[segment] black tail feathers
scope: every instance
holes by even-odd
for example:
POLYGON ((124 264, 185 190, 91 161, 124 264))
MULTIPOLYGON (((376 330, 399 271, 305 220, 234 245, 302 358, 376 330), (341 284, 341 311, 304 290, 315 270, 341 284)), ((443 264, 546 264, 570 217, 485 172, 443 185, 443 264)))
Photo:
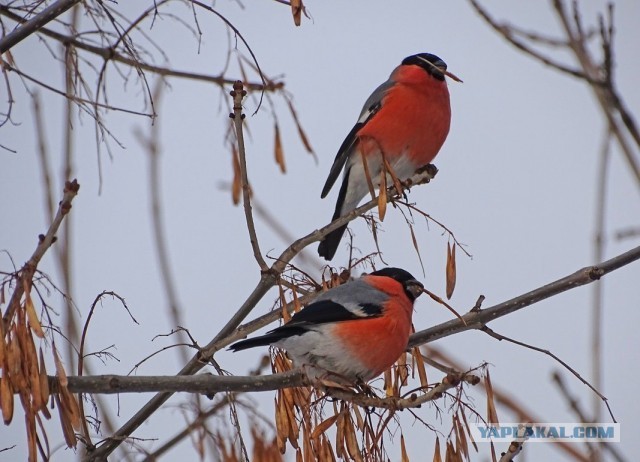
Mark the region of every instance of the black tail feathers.
POLYGON ((282 338, 282 335, 267 334, 262 336, 261 336, 240 341, 233 344, 228 347, 228 350, 234 351, 234 352, 256 347, 263 346, 268 346, 282 338))
POLYGON ((318 247, 318 252, 319 256, 323 257, 328 261, 332 260, 337 250, 343 235, 348 225, 344 225, 328 234, 320 243, 318 247))

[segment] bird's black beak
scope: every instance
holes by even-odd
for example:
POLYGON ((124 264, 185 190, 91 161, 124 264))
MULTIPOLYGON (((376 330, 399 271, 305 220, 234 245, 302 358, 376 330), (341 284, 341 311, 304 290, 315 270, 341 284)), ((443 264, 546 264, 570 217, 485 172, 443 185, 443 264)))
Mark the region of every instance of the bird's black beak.
POLYGON ((413 301, 419 297, 423 292, 424 287, 423 284, 416 280, 410 280, 405 283, 405 290, 410 299, 413 301))

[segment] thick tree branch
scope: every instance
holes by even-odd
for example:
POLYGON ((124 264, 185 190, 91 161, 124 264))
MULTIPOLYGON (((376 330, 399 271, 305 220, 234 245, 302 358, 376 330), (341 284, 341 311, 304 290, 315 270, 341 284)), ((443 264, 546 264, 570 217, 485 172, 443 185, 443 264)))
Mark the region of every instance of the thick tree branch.
MULTIPOLYGON (((304 373, 298 370, 265 376, 234 377, 230 376, 217 376, 205 374, 190 377, 178 376, 120 376, 110 375, 87 377, 68 376, 68 387, 71 392, 93 393, 192 392, 212 394, 223 391, 245 392, 266 391, 289 387, 306 385, 304 373)), ((640 246, 630 251, 592 267, 586 267, 566 277, 516 298, 483 310, 472 311, 463 316, 467 322, 466 326, 459 320, 451 321, 417 333, 412 336, 410 342, 411 347, 473 328, 482 329, 487 322, 515 311, 562 292, 591 282, 614 270, 640 259, 640 246)), ((405 398, 406 402, 398 400, 397 405, 408 407, 415 398, 405 398)), ((50 376, 50 385, 54 392, 57 388, 57 378, 50 376)), ((454 387, 462 379, 445 381, 454 387)), ((364 406, 371 405, 370 401, 361 401, 364 406)), ((390 403, 380 405, 384 407, 392 407, 390 403)), ((347 399, 338 393, 335 397, 347 399)))
POLYGON ((18 43, 30 35, 36 32, 52 20, 61 15, 76 4, 81 2, 81 0, 58 0, 30 19, 25 22, 11 33, 0 39, 0 54, 5 52, 18 43))
POLYGON ((482 329, 486 323, 566 291, 592 282, 617 269, 640 259, 640 245, 622 254, 594 266, 585 267, 572 274, 512 299, 486 309, 471 311, 461 317, 465 323, 457 319, 417 332, 411 336, 408 347, 410 348, 471 329, 482 329))
MULTIPOLYGON (((192 376, 126 376, 110 375, 88 376, 68 376, 68 390, 75 393, 110 394, 122 393, 177 392, 200 393, 210 396, 220 392, 254 392, 271 391, 284 388, 304 386, 309 385, 303 369, 296 369, 286 372, 260 376, 221 376, 209 374, 200 374, 192 376)), ((438 399, 448 390, 463 382, 475 385, 481 380, 473 374, 449 374, 441 382, 423 394, 412 393, 407 397, 393 397, 381 398, 370 396, 347 389, 327 388, 327 394, 334 398, 352 402, 363 407, 372 407, 396 410, 419 407, 424 403, 438 399)), ((48 376, 50 389, 56 393, 59 389, 59 381, 57 376, 48 376)))
MULTIPOLYGON (((68 390, 74 393, 115 394, 120 393, 179 392, 200 393, 210 395, 220 392, 255 392, 275 390, 288 387, 303 386, 307 384, 305 374, 300 368, 283 373, 259 376, 223 376, 208 374, 201 374, 190 376, 128 376, 108 375, 86 376, 68 376, 68 390)), ((52 392, 58 391, 58 376, 49 376, 49 382, 52 392)))

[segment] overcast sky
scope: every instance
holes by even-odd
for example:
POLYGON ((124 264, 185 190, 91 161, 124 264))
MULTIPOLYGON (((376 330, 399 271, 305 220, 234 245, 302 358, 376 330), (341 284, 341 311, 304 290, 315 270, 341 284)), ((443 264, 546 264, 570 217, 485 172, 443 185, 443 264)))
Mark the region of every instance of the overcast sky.
MULTIPOLYGON (((594 263, 593 246, 599 153, 606 126, 588 86, 529 59, 502 41, 464 2, 308 1, 310 18, 294 28, 288 7, 271 1, 237 3, 223 0, 214 5, 243 33, 267 75, 282 75, 319 162, 305 152, 282 100, 274 97, 288 170, 283 176, 273 160, 273 119, 267 104, 255 115, 256 100, 246 101, 249 174, 255 197, 297 238, 329 222, 338 189, 321 201, 320 192, 338 147, 356 120, 365 98, 405 56, 420 52, 437 53, 465 83, 450 82, 453 128, 435 163, 441 171, 431 184, 413 189, 409 198, 452 230, 474 258, 458 253, 457 287, 451 303, 463 313, 484 293, 487 307, 523 293, 594 263)), ((102 153, 103 185, 99 195, 98 161, 92 121, 85 116, 75 123, 75 175, 82 186, 72 210, 74 299, 84 322, 92 300, 104 289, 123 295, 140 325, 134 325, 115 302, 106 302, 90 326, 90 349, 98 350, 114 344, 119 362, 93 363, 95 373, 126 373, 146 355, 172 342, 172 338, 151 339, 174 328, 166 316, 167 304, 155 255, 149 209, 148 156, 133 134, 150 130, 148 119, 119 113, 105 119, 125 148, 112 144, 113 158, 102 153)), ((159 104, 162 200, 168 247, 185 326, 200 344, 206 344, 244 300, 260 276, 248 240, 242 208, 232 206, 228 192, 220 191, 220 183, 231 180, 231 160, 223 141, 227 112, 218 89, 201 83, 172 79, 159 104)), ((0 143, 18 152, 0 151, 1 249, 7 249, 18 265, 28 259, 47 224, 30 99, 20 81, 12 75, 14 125, 0 128, 0 143)), ((604 392, 622 428, 623 442, 618 446, 628 458, 640 452, 640 441, 633 436, 640 408, 637 396, 640 311, 640 263, 635 263, 604 278, 604 392)), ((435 342, 467 368, 490 362, 492 383, 548 422, 574 422, 575 418, 549 378, 560 366, 547 356, 495 340, 480 332, 468 332, 435 342)), ((530 307, 490 324, 498 332, 552 351, 587 378, 590 374, 591 287, 582 287, 530 307)), ((447 237, 436 226, 417 220, 416 233, 425 269, 424 276, 401 213, 390 208, 379 236, 386 263, 408 269, 433 291, 444 296, 447 237)), ((221 71, 229 37, 220 20, 201 11, 197 16, 204 34, 200 53, 195 39, 170 18, 159 18, 148 33, 158 42, 175 68, 213 74, 221 71)), ((638 245, 638 238, 621 241, 613 238, 616 231, 640 225, 639 189, 617 148, 612 149, 606 204, 606 254, 608 258, 638 245)), ((616 81, 629 109, 638 117, 640 104, 638 55, 640 3, 630 0, 615 2, 616 81)), ((485 1, 493 15, 539 33, 560 33, 549 2, 485 1)), ((11 50, 19 66, 51 85, 61 85, 63 72, 40 41, 33 36, 11 50)), ((51 165, 59 173, 62 156, 63 99, 41 89, 51 165)), ((175 406, 186 398, 180 395, 136 433, 136 437, 165 439, 177 431, 183 418, 175 406)), ((432 435, 407 417, 402 422, 413 461, 432 451, 432 435)), ((113 102, 140 110, 141 91, 132 79, 125 94, 114 67, 107 72, 113 102)), ((450 313, 423 297, 416 304, 414 323, 419 330, 449 319, 450 313)), ((221 351, 215 359, 233 374, 245 374, 263 352, 252 350, 236 354, 221 351)), ((173 374, 182 367, 178 355, 171 350, 142 365, 137 374, 173 374)), ((1 440, 19 444, 0 458, 9 461, 24 451, 22 418, 17 414, 1 440)), ((274 258, 288 245, 258 219, 257 230, 262 249, 274 258)), ((358 248, 365 254, 376 249, 363 219, 351 224, 358 248)), ((125 422, 150 396, 120 396, 119 423, 125 422)), ((589 410, 594 394, 563 369, 570 389, 589 410)), ((565 457, 546 445, 527 445, 527 460, 565 457)), ((584 21, 594 25, 604 2, 581 2, 584 21)), ((40 267, 61 284, 51 251, 40 267)), ((167 460, 194 455, 188 440, 169 454, 167 460)), ((251 317, 268 312, 277 294, 266 296, 251 317)), ((343 243, 332 264, 344 267, 349 254, 343 243)), ((264 412, 271 415, 272 392, 258 396, 264 412)), ((190 11, 176 3, 169 9, 191 22, 190 11)), ((420 417, 436 422, 435 410, 425 406, 420 417)), ((488 444, 471 460, 489 460, 488 444)), ((486 413, 482 394, 472 394, 481 413, 486 413)), ((0 268, 7 272, 12 266, 3 254, 0 268)), ((70 456, 61 449, 53 460, 66 460, 70 456)), ((62 190, 63 178, 55 176, 56 193, 62 190)), ((569 54, 554 54, 573 65, 569 54)), ((62 309, 62 301, 53 297, 52 306, 62 309)), ((391 461, 400 453, 397 446, 391 448, 391 461)), ((430 369, 431 382, 441 375, 430 369)), ((498 412, 505 422, 515 417, 498 412)), ((233 65, 228 76, 239 75, 233 65)), ((57 420, 49 426, 54 436, 57 420)))

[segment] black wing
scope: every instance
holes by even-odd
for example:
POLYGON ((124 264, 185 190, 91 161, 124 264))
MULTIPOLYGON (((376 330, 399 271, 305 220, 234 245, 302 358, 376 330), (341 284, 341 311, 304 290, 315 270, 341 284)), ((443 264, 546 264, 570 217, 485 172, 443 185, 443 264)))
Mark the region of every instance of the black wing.
POLYGON ((261 336, 237 342, 229 347, 230 350, 237 351, 259 346, 267 346, 283 339, 303 334, 308 331, 314 326, 321 324, 377 317, 382 315, 382 309, 379 305, 367 303, 358 305, 361 314, 356 313, 348 309, 341 304, 330 300, 322 300, 309 305, 299 312, 295 314, 289 322, 261 336))
POLYGON ((333 186, 357 142, 357 132, 378 112, 382 106, 382 100, 386 91, 396 83, 393 80, 389 79, 374 90, 365 103, 358 121, 351 130, 341 145, 336 156, 321 194, 321 198, 325 198, 333 186))

